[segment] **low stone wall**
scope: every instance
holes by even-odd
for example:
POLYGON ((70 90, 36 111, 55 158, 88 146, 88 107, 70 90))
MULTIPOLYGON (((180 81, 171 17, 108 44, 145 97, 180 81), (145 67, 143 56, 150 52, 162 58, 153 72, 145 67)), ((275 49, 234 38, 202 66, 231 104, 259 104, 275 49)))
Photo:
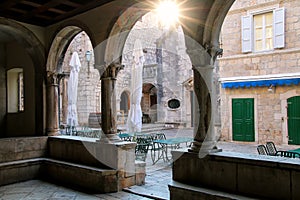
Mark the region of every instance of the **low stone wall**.
POLYGON ((44 136, 45 137, 26 137, 6 138, 0 139, 0 163, 7 162, 15 161, 25 159, 29 159, 36 158, 45 157, 47 152, 47 143, 48 137, 44 136))
MULTIPOLYGON (((204 158, 200 159, 197 154, 181 151, 173 151, 172 154, 174 160, 173 169, 173 180, 180 183, 200 187, 209 188, 234 194, 238 194, 248 196, 259 198, 278 199, 300 199, 300 191, 298 188, 300 185, 300 159, 255 155, 251 155, 228 152, 223 152, 210 154, 204 158)), ((195 196, 190 195, 185 195, 185 198, 177 198, 171 193, 176 193, 176 188, 171 190, 170 189, 172 199, 190 199, 188 200, 196 199, 195 196)))
POLYGON ((52 182, 56 182, 63 185, 77 189, 83 189, 87 192, 97 192, 101 193, 118 192, 118 174, 117 170, 112 170, 104 169, 71 163, 57 160, 53 159, 44 159, 41 168, 39 177, 44 180, 47 180, 52 182))
POLYGON ((40 169, 42 161, 39 157, 34 159, 18 160, 19 161, 4 162, 0 163, 0 186, 14 183, 22 181, 25 181, 38 178, 40 173, 40 169))
POLYGON ((70 187, 81 188, 102 193, 119 191, 126 187, 143 184, 145 179, 145 163, 135 162, 135 153, 134 151, 136 143, 131 142, 103 143, 94 138, 85 138, 65 136, 52 136, 54 137, 30 138, 19 138, 1 139, 0 142, 4 146, 0 146, 1 150, 0 167, 0 185, 4 185, 33 179, 44 179, 60 183, 70 187))

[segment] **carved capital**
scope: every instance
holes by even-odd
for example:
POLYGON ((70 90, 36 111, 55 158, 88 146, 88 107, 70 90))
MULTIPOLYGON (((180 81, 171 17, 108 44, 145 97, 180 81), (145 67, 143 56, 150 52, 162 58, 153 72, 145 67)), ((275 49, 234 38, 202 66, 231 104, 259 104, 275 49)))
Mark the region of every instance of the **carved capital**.
POLYGON ((122 70, 124 67, 124 65, 122 65, 119 63, 111 63, 110 65, 106 66, 102 66, 100 67, 101 79, 107 78, 116 79, 117 75, 121 69, 122 70))
POLYGON ((58 84, 58 76, 55 72, 47 71, 47 86, 59 85, 58 84))
POLYGON ((213 65, 215 61, 218 56, 222 56, 223 54, 223 49, 219 48, 219 46, 215 46, 207 44, 206 43, 205 48, 206 50, 211 57, 211 63, 209 64, 213 65))

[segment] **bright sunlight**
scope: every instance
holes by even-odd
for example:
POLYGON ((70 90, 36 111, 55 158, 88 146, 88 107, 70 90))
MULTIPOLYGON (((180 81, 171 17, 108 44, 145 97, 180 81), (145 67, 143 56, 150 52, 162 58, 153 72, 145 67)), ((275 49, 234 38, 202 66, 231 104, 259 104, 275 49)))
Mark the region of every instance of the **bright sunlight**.
POLYGON ((157 5, 156 12, 157 14, 161 24, 166 27, 175 26, 179 19, 179 8, 175 1, 171 0, 162 0, 158 6, 157 5))

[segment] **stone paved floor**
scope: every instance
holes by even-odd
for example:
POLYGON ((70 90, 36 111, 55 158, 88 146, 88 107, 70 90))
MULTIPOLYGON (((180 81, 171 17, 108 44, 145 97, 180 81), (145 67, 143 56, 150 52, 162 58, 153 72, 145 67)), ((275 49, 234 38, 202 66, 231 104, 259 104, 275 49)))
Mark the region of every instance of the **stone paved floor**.
MULTIPOLYGON (((49 200, 91 200, 95 199, 112 200, 122 199, 127 200, 136 200, 159 199, 169 199, 168 183, 172 180, 171 163, 164 162, 161 160, 154 165, 153 165, 150 157, 148 155, 146 169, 147 174, 146 176, 145 185, 141 186, 134 186, 123 191, 115 193, 105 194, 87 194, 63 187, 38 180, 33 180, 9 185, 0 187, 0 200, 49 200)), ((257 144, 249 143, 218 142, 216 145, 224 151, 228 151, 252 154, 257 154, 257 149, 256 151, 257 144)), ((192 136, 192 130, 164 130, 167 138, 183 136, 192 136)), ((278 149, 283 150, 299 148, 299 146, 283 145, 278 147, 278 149)))

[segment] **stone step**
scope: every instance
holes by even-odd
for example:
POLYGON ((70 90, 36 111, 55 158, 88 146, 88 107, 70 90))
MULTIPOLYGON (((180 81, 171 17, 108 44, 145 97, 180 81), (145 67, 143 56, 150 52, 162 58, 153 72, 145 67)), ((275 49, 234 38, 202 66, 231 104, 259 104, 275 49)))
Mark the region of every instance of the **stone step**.
POLYGON ((216 190, 212 189, 208 189, 203 187, 198 187, 185 184, 175 181, 171 181, 168 186, 169 186, 170 194, 170 199, 177 200, 194 200, 203 199, 226 200, 242 200, 240 199, 247 200, 258 200, 257 198, 253 198, 235 194, 233 194, 226 192, 216 190))
MULTIPOLYGON (((170 124, 158 123, 154 123, 156 124, 144 124, 143 123, 141 132, 145 133, 148 132, 158 132, 164 130, 174 129, 175 128, 174 125, 170 124)), ((126 125, 119 125, 118 128, 121 132, 126 132, 126 125)))
POLYGON ((0 185, 5 185, 15 183, 22 181, 26 181, 34 179, 41 179, 49 181, 55 181, 68 187, 77 188, 83 188, 87 191, 103 193, 112 192, 118 192, 118 171, 113 169, 104 169, 80 164, 48 158, 35 158, 33 159, 27 159, 15 161, 0 163, 0 170, 2 175, 0 177, 0 185))

